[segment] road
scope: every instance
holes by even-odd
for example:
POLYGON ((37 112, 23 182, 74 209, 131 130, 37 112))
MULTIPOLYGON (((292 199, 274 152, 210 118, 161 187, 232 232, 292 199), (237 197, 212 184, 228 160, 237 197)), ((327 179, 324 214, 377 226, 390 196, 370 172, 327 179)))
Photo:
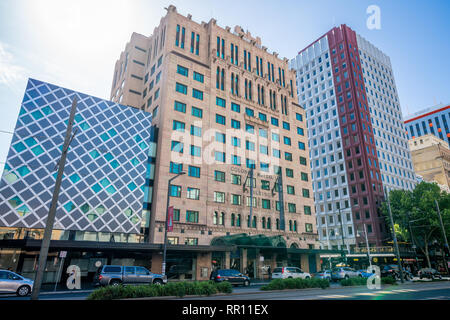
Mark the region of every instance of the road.
MULTIPOLYGON (((233 295, 193 298, 177 298, 177 300, 283 300, 450 300, 450 281, 443 282, 414 283, 410 282, 393 286, 384 286, 379 290, 372 290, 365 287, 342 287, 338 284, 332 283, 330 288, 326 289, 311 289, 297 290, 273 291, 260 291, 261 284, 254 284, 249 287, 235 287, 233 290, 233 295)), ((80 292, 52 293, 41 293, 39 300, 85 300, 91 291, 87 290, 80 292)), ((17 297, 13 295, 2 295, 0 300, 30 300, 30 297, 17 297)))

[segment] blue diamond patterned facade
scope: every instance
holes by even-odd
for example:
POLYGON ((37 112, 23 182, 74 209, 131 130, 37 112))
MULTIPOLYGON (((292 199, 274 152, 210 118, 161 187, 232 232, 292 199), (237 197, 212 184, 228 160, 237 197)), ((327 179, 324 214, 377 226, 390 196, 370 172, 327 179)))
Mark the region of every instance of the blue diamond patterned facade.
POLYGON ((78 102, 74 125, 75 137, 71 143, 66 162, 56 216, 55 229, 94 232, 140 233, 143 212, 144 192, 149 192, 145 184, 150 149, 151 114, 139 110, 39 81, 30 79, 27 86, 0 184, 0 226, 4 227, 44 229, 56 178, 57 164, 61 153, 72 100, 76 95, 78 102))

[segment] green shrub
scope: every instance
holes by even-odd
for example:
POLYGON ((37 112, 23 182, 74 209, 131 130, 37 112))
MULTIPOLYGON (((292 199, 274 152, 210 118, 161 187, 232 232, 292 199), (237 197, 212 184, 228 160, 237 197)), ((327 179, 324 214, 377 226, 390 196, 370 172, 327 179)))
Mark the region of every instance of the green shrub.
POLYGON ((353 277, 351 278, 340 280, 340 284, 343 286, 357 286, 366 285, 367 283, 367 278, 359 277, 353 277))
POLYGON ((396 285, 397 284, 396 280, 392 277, 390 276, 386 276, 388 277, 381 277, 381 283, 384 284, 396 285))
POLYGON ((218 292, 223 293, 228 293, 226 294, 232 293, 233 289, 232 285, 227 281, 225 281, 223 282, 215 283, 216 288, 218 292))
POLYGON ((325 289, 330 285, 328 280, 324 279, 312 278, 308 279, 296 278, 291 278, 289 279, 273 279, 270 283, 266 285, 261 287, 261 290, 267 291, 272 290, 297 289, 314 288, 320 288, 325 289))
POLYGON ((108 286, 95 290, 88 296, 87 300, 106 300, 121 299, 146 297, 167 296, 173 296, 182 297, 186 295, 206 295, 208 296, 219 292, 224 293, 231 293, 233 290, 232 285, 228 282, 215 283, 211 281, 184 281, 180 282, 170 282, 165 285, 158 285, 154 284, 135 286, 125 286, 121 285, 117 286, 108 286))

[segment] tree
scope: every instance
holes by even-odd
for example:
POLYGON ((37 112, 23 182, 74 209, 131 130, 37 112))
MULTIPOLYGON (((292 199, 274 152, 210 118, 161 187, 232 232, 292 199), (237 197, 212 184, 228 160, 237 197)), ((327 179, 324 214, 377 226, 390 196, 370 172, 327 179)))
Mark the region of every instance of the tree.
MULTIPOLYGON (((406 241, 414 242, 418 248, 422 251, 427 260, 428 267, 431 267, 430 256, 430 247, 434 241, 443 244, 443 236, 439 221, 435 200, 438 201, 447 236, 450 232, 450 195, 445 192, 442 192, 438 185, 434 183, 420 182, 413 191, 401 190, 392 190, 389 194, 393 219, 396 226, 396 234, 399 234, 402 239, 406 241), (410 231, 409 224, 412 226, 410 231)), ((389 214, 387 202, 384 202, 381 209, 385 217, 389 220, 389 214)))

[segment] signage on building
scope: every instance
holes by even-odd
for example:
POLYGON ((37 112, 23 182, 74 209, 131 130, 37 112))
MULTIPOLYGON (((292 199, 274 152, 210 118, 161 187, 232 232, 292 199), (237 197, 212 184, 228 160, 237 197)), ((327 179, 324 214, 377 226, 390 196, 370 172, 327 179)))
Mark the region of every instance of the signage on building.
POLYGON ((167 227, 167 232, 172 232, 173 230, 173 216, 174 208, 175 207, 171 206, 168 208, 168 212, 167 227))
POLYGON ((59 257, 62 258, 66 258, 67 256, 67 251, 60 251, 59 257))

